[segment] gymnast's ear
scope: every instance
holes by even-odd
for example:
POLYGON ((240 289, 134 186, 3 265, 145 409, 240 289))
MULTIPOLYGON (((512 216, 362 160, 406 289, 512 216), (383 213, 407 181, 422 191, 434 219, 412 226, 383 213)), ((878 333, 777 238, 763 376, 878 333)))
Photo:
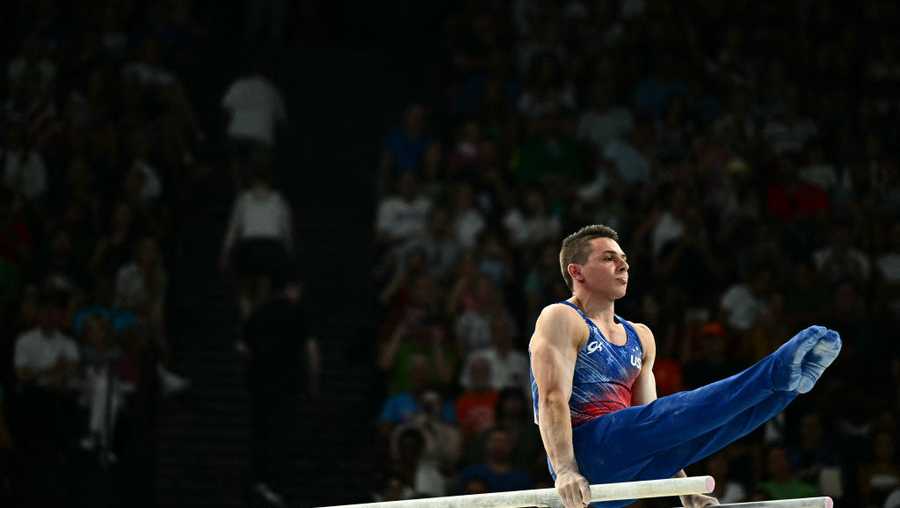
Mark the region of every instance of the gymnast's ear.
POLYGON ((567 268, 567 272, 573 281, 577 281, 582 282, 584 281, 584 277, 582 273, 581 266, 575 263, 569 263, 566 268, 567 268))

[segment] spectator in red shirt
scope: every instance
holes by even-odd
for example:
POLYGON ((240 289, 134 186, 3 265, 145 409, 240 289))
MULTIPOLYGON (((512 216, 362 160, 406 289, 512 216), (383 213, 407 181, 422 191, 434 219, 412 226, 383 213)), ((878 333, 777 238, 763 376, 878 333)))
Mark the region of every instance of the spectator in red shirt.
POLYGON ((818 186, 797 179, 794 168, 788 167, 789 162, 785 159, 780 159, 777 171, 777 181, 770 184, 767 190, 767 210, 769 215, 785 224, 790 224, 800 220, 813 218, 824 214, 830 210, 830 199, 826 192, 818 186))
POLYGON ((498 396, 497 390, 492 387, 492 378, 491 363, 485 358, 479 357, 469 364, 470 387, 464 391, 457 400, 457 417, 462 431, 465 437, 469 438, 493 426, 496 414, 495 409, 498 396))

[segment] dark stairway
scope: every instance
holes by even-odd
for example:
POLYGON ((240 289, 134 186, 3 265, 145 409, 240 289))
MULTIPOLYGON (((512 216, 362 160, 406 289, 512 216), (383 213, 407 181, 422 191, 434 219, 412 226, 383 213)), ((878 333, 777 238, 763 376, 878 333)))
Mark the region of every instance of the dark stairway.
POLYGON ((242 363, 234 348, 237 313, 225 280, 216 265, 230 203, 230 190, 210 188, 199 194, 188 209, 181 210, 177 236, 177 247, 171 278, 173 286, 169 302, 175 369, 191 379, 193 385, 186 392, 160 402, 157 485, 159 505, 163 507, 202 506, 243 506, 244 471, 248 460, 249 404, 242 363))
MULTIPOLYGON (((373 182, 383 136, 408 101, 427 99, 422 93, 428 79, 425 66, 438 30, 424 24, 416 28, 421 34, 393 32, 395 50, 296 48, 278 57, 276 81, 286 97, 290 124, 281 140, 277 165, 279 186, 294 207, 300 274, 304 281, 303 307, 322 352, 322 398, 312 402, 297 402, 297 419, 310 429, 309 435, 298 434, 285 446, 292 460, 280 481, 289 505, 300 507, 365 501, 372 484, 372 473, 378 466, 365 460, 372 446, 373 420, 382 400, 374 359, 375 333, 371 243, 375 209, 373 182)), ((215 267, 231 200, 228 189, 204 188, 181 214, 177 254, 171 277, 174 286, 170 303, 176 347, 176 369, 194 381, 190 391, 162 403, 159 419, 157 490, 160 507, 263 506, 247 503, 246 491, 249 479, 249 397, 244 382, 244 365, 233 349, 237 333, 237 314, 231 289, 215 267)), ((369 31, 402 23, 402 12, 378 14, 392 19, 386 26, 364 18, 357 22, 369 31)), ((356 41, 345 46, 366 47, 372 41, 356 41)))
MULTIPOLYGON (((361 480, 372 467, 359 461, 359 450, 367 444, 372 412, 380 401, 371 395, 374 372, 369 251, 373 207, 370 177, 366 174, 377 160, 383 120, 383 103, 361 96, 345 105, 360 116, 333 115, 322 102, 293 102, 293 98, 334 92, 327 82, 306 83, 303 90, 288 83, 284 85, 292 117, 317 126, 315 132, 294 126, 285 136, 285 145, 293 140, 279 169, 281 187, 294 206, 301 276, 305 280, 304 305, 312 333, 319 339, 323 363, 321 399, 297 405, 298 418, 312 426, 314 436, 297 436, 285 446, 293 459, 281 482, 291 507, 359 500, 369 487, 361 480)), ((163 401, 160 412, 157 489, 160 507, 244 506, 249 474, 249 398, 244 382, 244 364, 234 348, 238 325, 232 290, 215 267, 231 201, 228 190, 207 189, 181 213, 177 258, 173 265, 171 310, 175 333, 175 369, 191 379, 194 385, 182 395, 163 401)), ((318 51, 306 59, 321 58, 319 63, 337 74, 350 58, 356 70, 374 65, 368 55, 323 55, 318 51)))

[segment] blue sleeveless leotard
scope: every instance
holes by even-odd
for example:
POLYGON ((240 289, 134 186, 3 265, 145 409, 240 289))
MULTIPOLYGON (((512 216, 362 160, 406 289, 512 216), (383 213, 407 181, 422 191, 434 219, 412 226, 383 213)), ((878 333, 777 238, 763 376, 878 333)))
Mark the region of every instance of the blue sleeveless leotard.
MULTIPOLYGON (((579 351, 575 366, 571 397, 569 403, 573 428, 603 415, 631 406, 631 388, 639 373, 642 363, 643 351, 638 334, 631 323, 615 315, 615 322, 623 324, 626 332, 626 344, 616 345, 607 340, 597 326, 576 306, 569 301, 561 302, 576 310, 588 326, 589 336, 585 344, 579 351)), ((538 389, 532 373, 531 380, 535 424, 537 423, 539 407, 538 389)))

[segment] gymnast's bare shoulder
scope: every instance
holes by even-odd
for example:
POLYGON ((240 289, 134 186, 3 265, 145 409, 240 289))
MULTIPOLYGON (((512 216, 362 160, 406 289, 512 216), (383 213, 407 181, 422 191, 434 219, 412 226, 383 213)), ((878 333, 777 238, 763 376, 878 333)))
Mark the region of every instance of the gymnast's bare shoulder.
POLYGON ((637 333, 639 339, 643 350, 643 360, 645 363, 649 361, 652 362, 655 358, 656 349, 655 338, 652 332, 648 326, 642 323, 632 322, 632 325, 637 333))
POLYGON ((583 321, 576 311, 570 307, 561 303, 554 303, 543 308, 536 321, 535 330, 530 343, 529 349, 546 341, 552 342, 555 346, 566 347, 572 347, 577 350, 587 342, 589 332, 583 321))

